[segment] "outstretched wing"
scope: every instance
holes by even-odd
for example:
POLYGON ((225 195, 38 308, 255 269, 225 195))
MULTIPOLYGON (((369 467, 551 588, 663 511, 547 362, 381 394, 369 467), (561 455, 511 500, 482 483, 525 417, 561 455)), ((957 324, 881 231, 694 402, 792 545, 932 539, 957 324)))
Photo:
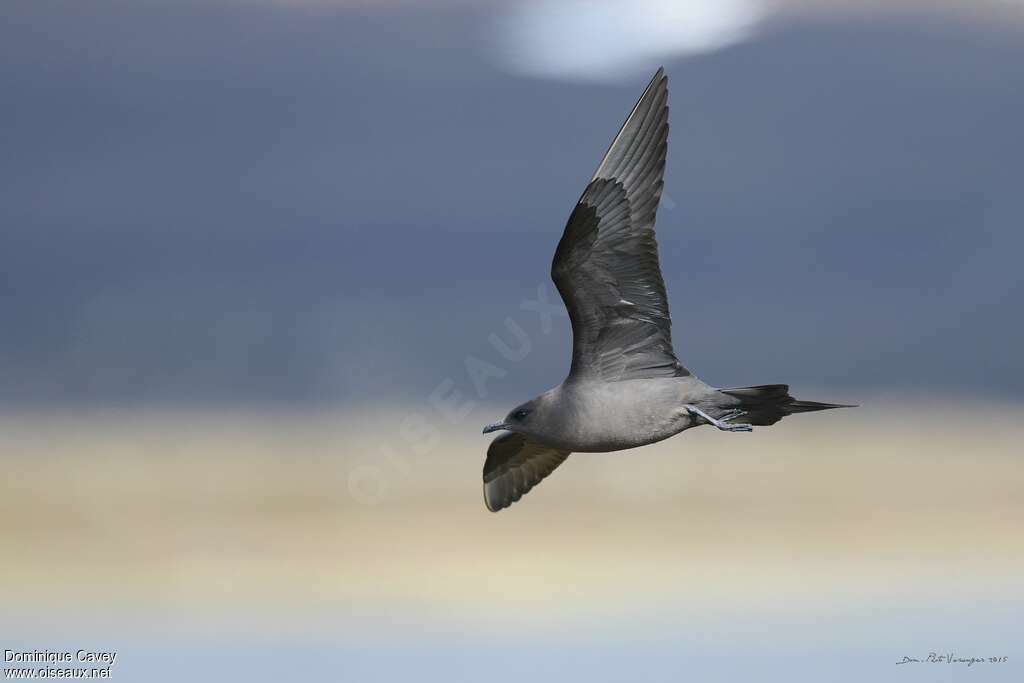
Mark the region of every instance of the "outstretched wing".
POLYGON ((668 129, 667 80, 663 69, 659 69, 618 133, 570 217, 554 257, 551 275, 569 312, 573 334, 573 354, 570 378, 598 379, 604 381, 690 375, 678 361, 672 347, 668 302, 659 264, 654 225, 663 185, 668 129))
POLYGON ((491 512, 496 512, 517 501, 548 475, 569 456, 570 451, 552 448, 531 440, 518 433, 506 432, 494 439, 489 447, 483 471, 483 487, 485 504, 491 512))

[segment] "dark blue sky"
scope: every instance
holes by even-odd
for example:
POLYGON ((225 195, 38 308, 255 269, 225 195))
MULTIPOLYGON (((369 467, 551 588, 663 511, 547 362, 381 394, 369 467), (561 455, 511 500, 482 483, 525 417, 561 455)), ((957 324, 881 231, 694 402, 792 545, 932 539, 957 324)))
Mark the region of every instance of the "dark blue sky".
MULTIPOLYGON (((209 4, 13 0, 0 23, 0 400, 9 403, 365 400, 420 399, 447 376, 464 383, 466 355, 500 362, 487 337, 512 316, 532 336, 532 353, 495 387, 491 398, 515 400, 557 383, 568 368, 569 330, 563 318, 547 336, 521 304, 547 279, 551 256, 573 203, 643 85, 582 85, 513 77, 486 58, 484 18, 466 9, 296 9, 209 4)), ((851 393, 870 390, 1024 393, 1024 283, 1019 262, 1024 246, 1024 38, 1021 33, 906 19, 900 21, 789 24, 717 53, 668 64, 672 106, 667 196, 657 224, 678 352, 684 363, 714 385, 790 382, 851 393)))

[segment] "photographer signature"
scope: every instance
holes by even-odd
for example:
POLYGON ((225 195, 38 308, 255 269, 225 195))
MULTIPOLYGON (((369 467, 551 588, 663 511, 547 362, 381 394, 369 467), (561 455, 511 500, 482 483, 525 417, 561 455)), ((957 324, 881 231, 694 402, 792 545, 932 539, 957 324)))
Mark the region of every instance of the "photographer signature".
POLYGON ((905 656, 899 661, 896 662, 897 665, 912 663, 934 663, 957 664, 965 664, 969 667, 975 664, 990 663, 1006 663, 1009 656, 978 657, 970 656, 964 657, 958 656, 951 652, 943 654, 931 652, 923 659, 905 656))

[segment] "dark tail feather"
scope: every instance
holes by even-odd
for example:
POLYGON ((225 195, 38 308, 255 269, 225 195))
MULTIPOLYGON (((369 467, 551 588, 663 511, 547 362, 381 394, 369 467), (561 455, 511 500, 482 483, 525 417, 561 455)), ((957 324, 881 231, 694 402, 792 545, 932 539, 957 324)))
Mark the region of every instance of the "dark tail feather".
POLYGON ((856 407, 851 405, 834 404, 797 400, 788 394, 790 386, 783 384, 725 389, 721 390, 722 393, 733 397, 739 400, 739 407, 746 413, 727 421, 735 423, 744 423, 759 426, 765 426, 774 424, 786 416, 794 413, 811 412, 835 408, 856 407))

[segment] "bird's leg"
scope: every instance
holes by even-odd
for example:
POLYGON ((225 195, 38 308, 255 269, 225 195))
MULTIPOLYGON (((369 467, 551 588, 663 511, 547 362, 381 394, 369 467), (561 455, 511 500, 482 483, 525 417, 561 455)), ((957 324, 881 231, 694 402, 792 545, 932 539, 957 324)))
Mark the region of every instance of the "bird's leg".
POLYGON ((729 411, 718 418, 719 421, 724 422, 741 416, 747 413, 746 411, 739 409, 736 409, 729 411))
POLYGON ((733 411, 721 419, 717 419, 712 417, 694 405, 688 404, 683 407, 691 414, 699 417, 720 430, 731 432, 747 432, 752 431, 752 425, 748 424, 730 424, 725 421, 743 414, 743 411, 733 411))

